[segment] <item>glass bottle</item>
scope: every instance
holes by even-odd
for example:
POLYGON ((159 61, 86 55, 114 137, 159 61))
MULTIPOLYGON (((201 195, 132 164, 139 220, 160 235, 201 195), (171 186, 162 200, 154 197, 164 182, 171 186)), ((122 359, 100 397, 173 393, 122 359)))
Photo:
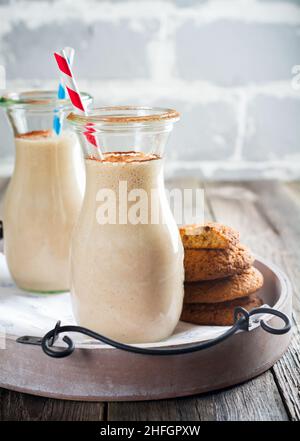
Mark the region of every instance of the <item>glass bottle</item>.
MULTIPOLYGON (((40 292, 53 292, 70 290, 69 258, 71 234, 81 207, 85 181, 82 155, 76 134, 64 127, 65 116, 73 108, 69 100, 58 100, 54 91, 32 91, 34 92, 12 93, 2 99, 6 107, 7 114, 13 130, 15 139, 15 167, 5 196, 3 224, 4 228, 4 250, 8 266, 12 276, 18 286, 26 290, 40 292), (53 130, 54 125, 59 134, 53 130)), ((91 97, 84 93, 84 101, 91 103, 91 97)))
POLYGON ((85 155, 86 175, 86 189, 80 216, 73 235, 71 250, 71 290, 74 313, 78 323, 119 341, 133 343, 141 343, 158 341, 171 335, 180 317, 183 298, 183 249, 177 226, 170 210, 165 191, 163 173, 163 150, 174 124, 179 118, 179 114, 174 110, 158 108, 134 107, 111 107, 95 109, 86 116, 71 114, 67 118, 79 137, 85 155))

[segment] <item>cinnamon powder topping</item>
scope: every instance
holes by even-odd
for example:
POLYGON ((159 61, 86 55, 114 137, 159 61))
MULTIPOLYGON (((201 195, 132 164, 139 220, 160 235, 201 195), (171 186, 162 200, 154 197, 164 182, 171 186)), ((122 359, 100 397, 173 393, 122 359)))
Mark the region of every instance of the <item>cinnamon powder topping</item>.
POLYGON ((38 131, 33 131, 22 134, 20 134, 16 135, 16 138, 29 139, 46 138, 52 136, 53 134, 52 130, 36 130, 38 131))
POLYGON ((160 159, 159 155, 148 153, 150 154, 148 154, 141 152, 132 151, 128 151, 126 152, 111 152, 105 153, 103 154, 104 158, 102 159, 97 158, 93 156, 90 156, 86 159, 94 160, 99 162, 108 163, 106 162, 115 163, 124 163, 143 162, 147 161, 160 159))

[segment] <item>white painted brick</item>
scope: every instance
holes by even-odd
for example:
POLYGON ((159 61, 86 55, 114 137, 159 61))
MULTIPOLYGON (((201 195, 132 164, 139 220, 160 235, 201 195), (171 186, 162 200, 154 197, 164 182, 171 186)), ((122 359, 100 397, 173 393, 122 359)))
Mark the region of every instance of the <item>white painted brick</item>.
POLYGON ((249 105, 247 116, 247 128, 242 155, 245 160, 258 161, 273 161, 278 159, 294 161, 299 163, 299 173, 300 171, 300 126, 299 122, 300 116, 300 100, 296 100, 291 98, 284 98, 280 99, 271 97, 257 96, 249 105))
MULTIPOLYGON (((204 105, 192 105, 186 102, 176 102, 170 98, 169 104, 181 113, 181 120, 174 126, 174 132, 171 137, 167 152, 168 160, 175 161, 212 160, 225 161, 234 154, 234 150, 237 134, 237 119, 234 105, 228 103, 216 102, 204 105)), ((161 100, 156 104, 163 105, 167 105, 165 101, 161 100)))
MULTIPOLYGON (((299 63, 300 2, 295 0, 108 0, 13 0, 0 0, 0 64, 6 63, 8 89, 26 89, 34 87, 56 88, 58 75, 52 56, 53 50, 65 45, 73 45, 76 49, 75 70, 80 88, 91 92, 99 105, 122 104, 137 104, 173 106, 182 112, 182 120, 176 127, 169 143, 167 169, 172 173, 199 174, 209 179, 300 177, 300 170, 298 153, 300 92, 291 87, 291 67, 299 63)), ((13 150, 12 136, 0 114, 0 156, 11 155, 13 150)))
POLYGON ((290 78, 291 67, 299 61, 300 36, 298 26, 293 26, 266 24, 247 24, 231 21, 221 21, 211 24, 198 26, 191 20, 184 25, 177 31, 176 38, 177 64, 177 72, 180 77, 187 80, 200 80, 211 81, 224 86, 234 86, 255 83, 265 83, 269 81, 278 81, 290 78))
POLYGON ((67 45, 76 48, 76 55, 74 65, 78 76, 88 79, 112 79, 116 78, 123 79, 147 78, 150 74, 149 61, 147 57, 147 44, 158 25, 152 21, 146 21, 142 32, 138 32, 131 29, 127 20, 121 20, 118 24, 99 21, 88 26, 78 21, 70 21, 62 26, 55 23, 32 29, 23 24, 19 24, 3 37, 3 43, 5 47, 4 62, 7 67, 7 76, 12 79, 20 78, 27 79, 35 78, 48 79, 57 77, 57 69, 52 52, 67 45))

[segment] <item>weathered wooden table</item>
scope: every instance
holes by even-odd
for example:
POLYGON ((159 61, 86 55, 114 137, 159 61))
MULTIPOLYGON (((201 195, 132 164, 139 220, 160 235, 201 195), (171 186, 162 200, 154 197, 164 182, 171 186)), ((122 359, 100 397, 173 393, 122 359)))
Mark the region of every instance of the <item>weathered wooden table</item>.
MULTIPOLYGON (((204 183, 196 179, 183 179, 167 183, 170 187, 205 188, 206 207, 205 214, 206 220, 217 220, 228 224, 238 229, 241 233, 242 241, 256 253, 271 260, 285 270, 291 280, 294 293, 293 337, 289 350, 274 367, 259 377, 233 388, 210 394, 185 398, 151 402, 93 403, 64 401, 32 396, 0 389, 0 420, 84 420, 133 421, 140 420, 169 421, 174 420, 181 421, 196 420, 200 421, 213 420, 249 420, 253 421, 266 420, 300 420, 300 336, 298 327, 300 323, 300 182, 289 183, 267 182, 204 183)), ((5 187, 0 181, 0 191, 5 187)))

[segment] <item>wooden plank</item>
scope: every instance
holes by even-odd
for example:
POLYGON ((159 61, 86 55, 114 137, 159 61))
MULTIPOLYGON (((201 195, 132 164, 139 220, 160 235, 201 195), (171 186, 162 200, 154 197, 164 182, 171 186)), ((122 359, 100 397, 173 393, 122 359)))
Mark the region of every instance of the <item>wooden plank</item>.
POLYGON ((300 421, 300 356, 299 358, 300 350, 300 340, 299 325, 293 325, 293 335, 289 349, 285 354, 274 366, 272 370, 281 395, 286 406, 289 417, 292 421, 300 421))
MULTIPOLYGON (((268 182, 268 183, 234 184, 228 183, 208 186, 209 198, 216 216, 221 221, 235 227, 241 232, 242 240, 255 252, 274 261, 287 272, 292 282, 295 295, 294 307, 296 320, 299 324, 299 296, 300 288, 299 265, 300 254, 298 248, 300 235, 300 206, 293 198, 283 185, 268 182)), ((299 332, 295 322, 292 341, 289 349, 283 358, 277 362, 272 371, 290 418, 294 420, 300 420, 300 362, 299 357, 300 349, 299 332)))
POLYGON ((300 420, 300 337, 299 327, 300 323, 300 252, 299 248, 300 240, 300 184, 298 183, 283 185, 278 183, 274 184, 267 183, 262 187, 252 182, 251 188, 258 192, 260 196, 260 208, 266 217, 271 220, 282 241, 280 252, 285 258, 285 269, 291 280, 293 288, 293 308, 295 323, 294 322, 293 336, 290 348, 286 354, 274 367, 274 373, 276 377, 281 394, 286 402, 289 413, 292 420, 300 420))
POLYGON ((291 198, 295 200, 299 207, 300 205, 300 181, 293 181, 284 184, 285 188, 290 192, 291 198))
POLYGON ((288 419, 281 398, 277 389, 273 387, 274 381, 272 374, 269 371, 257 378, 234 388, 211 394, 197 397, 160 401, 128 403, 109 403, 108 412, 108 421, 221 421, 283 421, 288 419))
POLYGON ((4 389, 0 389, 0 421, 100 421, 104 419, 106 412, 106 404, 102 403, 76 402, 74 401, 67 401, 51 399, 18 393, 4 389))
POLYGON ((294 315, 300 325, 300 246, 300 197, 295 190, 297 186, 292 187, 277 183, 266 182, 263 186, 256 183, 251 183, 251 189, 259 195, 258 204, 260 211, 272 224, 274 229, 280 237, 281 243, 280 253, 285 257, 285 269, 293 284, 294 295, 293 302, 294 315))

